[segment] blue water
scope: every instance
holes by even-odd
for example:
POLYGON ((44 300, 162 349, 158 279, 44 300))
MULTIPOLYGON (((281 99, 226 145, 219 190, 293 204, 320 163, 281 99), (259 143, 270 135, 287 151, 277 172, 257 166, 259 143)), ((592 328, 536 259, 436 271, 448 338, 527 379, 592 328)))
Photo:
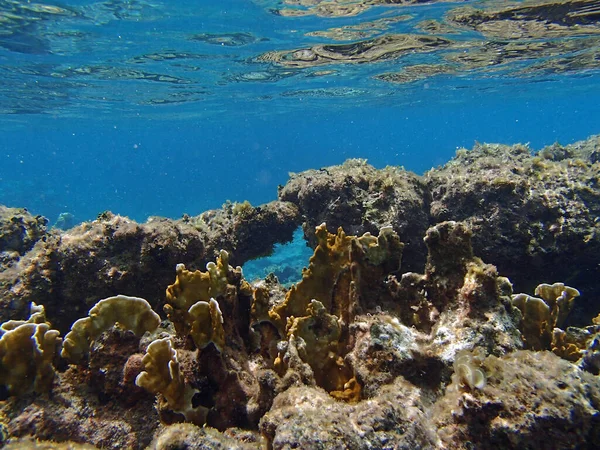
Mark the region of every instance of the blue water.
MULTIPOLYGON (((420 7, 375 7, 358 16, 337 18, 279 16, 271 11, 283 2, 235 0, 216 2, 152 1, 72 1, 39 3, 67 8, 61 14, 23 10, 14 2, 0 1, 0 9, 21 17, 0 29, 0 191, 0 204, 23 207, 54 222, 60 213, 69 212, 79 221, 91 219, 106 209, 141 221, 152 215, 177 217, 219 207, 227 200, 261 203, 276 199, 277 185, 286 183, 288 173, 340 163, 351 157, 367 158, 374 166, 399 165, 419 173, 446 162, 460 146, 470 148, 476 142, 529 143, 534 150, 555 142, 567 144, 600 132, 598 106, 600 102, 600 72, 595 67, 564 73, 547 73, 526 77, 512 76, 510 71, 538 61, 531 58, 501 73, 470 70, 397 85, 372 78, 411 63, 415 54, 367 64, 335 64, 306 69, 291 69, 256 59, 266 51, 295 49, 333 41, 305 33, 403 14, 412 14, 412 19, 396 23, 384 33, 417 32, 416 24, 424 18, 440 18, 452 3, 420 7), (333 70, 331 75, 317 76, 319 70, 333 70)), ((449 39, 478 42, 483 38, 466 33, 449 39)), ((443 51, 418 58, 444 58, 443 51)))

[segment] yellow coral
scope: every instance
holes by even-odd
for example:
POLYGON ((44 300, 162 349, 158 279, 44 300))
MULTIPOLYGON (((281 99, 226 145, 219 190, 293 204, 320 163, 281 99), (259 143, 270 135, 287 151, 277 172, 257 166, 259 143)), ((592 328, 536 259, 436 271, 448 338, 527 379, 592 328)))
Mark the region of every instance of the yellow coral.
POLYGON ((536 297, 532 297, 526 294, 517 294, 512 297, 513 306, 517 307, 521 312, 522 316, 521 325, 521 331, 524 340, 528 348, 536 350, 543 350, 547 349, 551 341, 551 337, 553 326, 550 307, 541 299, 536 297))
MULTIPOLYGON (((546 350, 551 348, 553 328, 562 326, 572 308, 575 298, 580 295, 578 290, 567 286, 562 283, 541 284, 536 287, 535 294, 540 296, 541 298, 521 294, 513 295, 513 305, 519 309, 522 315, 521 330, 524 340, 528 348, 536 350, 546 350)), ((557 349, 561 346, 557 341, 557 349)), ((557 351, 567 351, 563 349, 557 351)))
POLYGON ((582 357, 587 345, 587 341, 592 337, 589 332, 575 328, 569 328, 568 331, 564 331, 559 328, 554 328, 552 335, 551 351, 562 358, 572 362, 576 362, 582 357))
POLYGON ((227 251, 221 250, 216 262, 210 262, 206 264, 207 271, 203 272, 199 270, 193 271, 187 270, 183 264, 178 264, 176 268, 176 282, 168 287, 166 293, 167 303, 176 308, 188 310, 192 305, 199 301, 209 302, 210 298, 215 298, 225 293, 227 285, 227 277, 229 266, 229 255, 227 251))
POLYGON ((349 257, 352 240, 356 237, 346 235, 340 227, 335 235, 328 233, 325 223, 316 228, 315 234, 318 244, 310 261, 308 269, 303 269, 303 280, 290 288, 283 303, 275 306, 269 313, 271 320, 284 336, 288 317, 300 317, 304 316, 312 299, 316 299, 323 304, 326 309, 340 317, 342 309, 348 307, 349 296, 347 291, 350 282, 349 257), (337 299, 338 303, 334 304, 337 299))
POLYGON ((57 347, 61 341, 58 331, 50 329, 50 325, 45 322, 44 308, 32 303, 30 320, 26 321, 10 321, 0 325, 0 384, 5 386, 9 394, 16 395, 26 393, 32 390, 36 392, 44 392, 50 390, 55 374, 52 362, 55 356, 57 347))
POLYGON ((229 269, 229 254, 222 249, 216 263, 210 262, 206 265, 207 271, 203 272, 199 270, 193 271, 187 270, 183 264, 178 264, 176 270, 176 282, 167 288, 166 295, 167 303, 164 308, 165 313, 174 325, 179 336, 186 336, 191 332, 192 321, 189 315, 189 311, 192 306, 199 302, 207 303, 225 293, 227 288, 227 276, 229 269))
POLYGON ((176 350, 172 348, 171 340, 167 338, 154 340, 148 347, 147 352, 142 361, 145 370, 136 377, 136 384, 154 394, 162 394, 170 409, 184 415, 186 419, 200 425, 206 423, 207 408, 200 406, 195 409, 192 405, 192 398, 198 392, 186 383, 181 372, 176 350))
MULTIPOLYGON (((398 270, 403 246, 398 237, 391 227, 383 227, 376 238, 368 232, 359 237, 346 235, 340 227, 335 235, 328 233, 325 224, 320 224, 315 232, 318 243, 307 269, 303 269, 303 279, 287 292, 285 299, 268 310, 269 321, 273 323, 281 336, 287 336, 288 350, 281 351, 275 361, 275 367, 282 373, 285 369, 286 352, 292 347, 296 348, 299 358, 312 368, 316 383, 337 398, 354 401, 360 398, 361 386, 354 377, 353 370, 343 358, 348 344, 348 326, 354 318, 359 300, 361 280, 374 278, 383 280, 387 274, 398 270)), ((252 313, 254 322, 264 321, 269 303, 266 293, 257 289, 254 294, 252 313)))
MULTIPOLYGON (((340 355, 342 328, 337 317, 327 313, 323 304, 313 299, 308 306, 304 316, 297 318, 293 317, 288 319, 288 329, 287 334, 288 340, 300 343, 297 347, 300 358, 312 368, 317 384, 338 398, 356 402, 360 397, 361 388, 353 375, 352 369, 348 366, 340 355)), ((284 357, 281 353, 276 360, 275 367, 281 371, 285 369, 283 365, 284 357)))
POLYGON ((36 305, 33 301, 30 306, 30 316, 28 320, 10 320, 1 324, 0 327, 0 332, 5 331, 10 331, 25 323, 36 323, 34 324, 46 323, 45 309, 43 305, 36 305))
POLYGON ((151 308, 150 304, 142 298, 120 295, 100 300, 89 312, 89 317, 79 319, 72 325, 71 330, 65 337, 61 356, 75 362, 79 362, 86 356, 93 341, 103 332, 117 324, 139 336, 148 331, 154 331, 160 323, 160 318, 151 308))
POLYGON ((535 294, 541 297, 548 305, 556 316, 554 326, 562 327, 574 303, 574 299, 580 295, 578 290, 564 285, 563 283, 555 283, 551 285, 547 284, 541 284, 536 287, 535 294))
POLYGON ((212 342, 219 351, 222 351, 225 344, 225 334, 223 326, 223 317, 217 301, 212 297, 209 302, 200 301, 194 304, 188 311, 191 324, 190 334, 192 337, 197 348, 202 349, 212 342))

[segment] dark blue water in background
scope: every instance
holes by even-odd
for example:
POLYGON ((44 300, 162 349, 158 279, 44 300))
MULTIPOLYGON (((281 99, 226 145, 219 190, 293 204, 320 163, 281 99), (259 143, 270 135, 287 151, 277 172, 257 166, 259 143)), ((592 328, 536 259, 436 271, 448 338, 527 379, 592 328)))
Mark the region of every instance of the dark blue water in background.
POLYGON ((420 19, 441 17, 452 4, 408 8, 374 8, 354 18, 281 17, 270 10, 281 1, 204 2, 191 6, 188 2, 74 1, 59 4, 69 8, 69 14, 24 11, 13 2, 0 2, 0 6, 24 17, 10 26, 0 38, 0 111, 0 203, 29 209, 54 221, 63 211, 73 214, 78 221, 91 219, 106 209, 141 221, 152 215, 177 217, 219 207, 227 200, 261 203, 276 199, 277 185, 286 183, 289 173, 341 163, 348 158, 366 158, 374 166, 399 165, 419 173, 448 161, 458 147, 472 147, 474 142, 529 143, 534 150, 555 142, 567 144, 599 132, 600 74, 592 70, 519 79, 474 71, 438 76, 404 85, 374 81, 374 75, 400 67, 414 55, 374 63, 333 65, 334 75, 315 78, 316 69, 291 70, 255 60, 264 51, 300 48, 328 41, 302 33, 400 14, 412 14, 413 19, 395 25, 393 32, 411 32, 420 19), (199 33, 229 34, 239 32, 255 39, 238 42, 191 39, 199 33), (165 62, 152 55, 179 51, 177 58, 165 62), (156 74, 174 79, 157 79, 156 74))

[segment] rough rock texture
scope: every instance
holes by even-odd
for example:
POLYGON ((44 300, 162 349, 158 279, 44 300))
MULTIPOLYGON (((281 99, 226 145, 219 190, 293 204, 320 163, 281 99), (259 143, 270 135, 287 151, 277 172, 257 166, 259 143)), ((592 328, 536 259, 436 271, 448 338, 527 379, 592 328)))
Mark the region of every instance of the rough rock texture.
POLYGON ((256 433, 246 432, 242 430, 232 429, 227 434, 221 433, 212 428, 206 427, 202 428, 189 424, 176 424, 167 427, 160 431, 156 438, 147 449, 150 450, 173 450, 177 449, 196 450, 245 450, 260 449, 259 445, 261 441, 260 437, 256 433))
POLYGON ((387 308, 387 313, 356 317, 351 328, 353 347, 346 358, 351 361, 357 379, 363 387, 363 396, 369 397, 382 386, 401 376, 420 388, 424 396, 434 396, 449 378, 456 353, 464 349, 483 348, 489 353, 500 355, 522 348, 521 336, 515 325, 517 319, 510 305, 510 287, 505 278, 499 276, 493 266, 487 265, 472 255, 470 236, 463 224, 447 222, 429 229, 425 240, 429 251, 426 274, 405 273, 399 280, 392 276, 388 277, 387 283, 397 309, 387 308))
MULTIPOLYGON (((100 299, 118 294, 133 295, 145 298, 154 306, 164 300, 164 289, 171 282, 175 266, 181 262, 190 268, 203 268, 222 248, 231 252, 233 264, 243 264, 247 259, 268 254, 275 243, 289 241, 298 225, 297 210, 293 205, 273 202, 254 208, 249 206, 243 213, 235 214, 228 209, 206 212, 202 216, 177 220, 150 218, 148 222, 141 224, 124 217, 104 212, 96 221, 84 223, 67 231, 52 230, 34 245, 29 233, 22 231, 24 242, 7 240, 12 249, 22 250, 31 249, 0 274, 0 322, 10 318, 24 317, 31 301, 45 305, 49 320, 64 333, 75 320, 86 315, 89 308, 100 299), (210 226, 205 226, 204 217, 211 217, 210 226)), ((14 222, 31 224, 31 220, 18 215, 15 221, 2 222, 9 231, 15 230, 14 222)), ((36 232, 43 229, 36 218, 38 227, 30 226, 36 232)), ((26 229, 20 224, 17 230, 26 229)))
POLYGON ((294 230, 300 225, 299 213, 295 205, 287 202, 275 201, 253 208, 248 202, 238 203, 225 203, 221 209, 207 211, 195 217, 184 217, 183 221, 191 224, 197 229, 205 234, 205 245, 207 249, 207 258, 212 261, 221 249, 228 251, 230 255, 230 262, 233 266, 242 265, 249 260, 270 254, 275 243, 281 243, 290 241, 294 230))
POLYGON ((325 221, 331 231, 340 225, 351 234, 371 232, 384 225, 391 225, 405 244, 402 271, 421 271, 424 263, 422 237, 428 226, 447 220, 464 221, 474 234, 473 251, 509 278, 518 292, 531 292, 538 283, 561 281, 578 288, 583 294, 574 312, 575 323, 584 324, 600 312, 600 305, 594 305, 592 295, 600 290, 600 280, 596 275, 600 267, 600 136, 566 146, 554 144, 533 155, 526 145, 477 144, 470 152, 461 148, 453 159, 442 167, 429 171, 423 178, 396 168, 375 169, 363 160, 350 160, 342 165, 294 174, 279 192, 279 198, 297 204, 304 219, 305 236, 314 247, 314 227, 325 221))
POLYGON ((341 226, 347 234, 358 235, 368 232, 376 235, 382 226, 392 226, 405 245, 402 271, 419 271, 423 269, 425 250, 421 239, 429 225, 429 195, 425 183, 419 176, 399 168, 387 167, 379 171, 367 164, 366 160, 352 159, 339 166, 335 166, 293 174, 288 182, 279 192, 280 200, 292 202, 298 206, 304 218, 303 228, 309 243, 314 246, 316 242, 314 235, 315 227, 325 222, 329 230, 333 232, 341 226))
POLYGON ((432 411, 442 441, 446 448, 461 449, 547 448, 558 449, 595 449, 600 441, 600 378, 582 371, 574 365, 549 352, 516 351, 500 358, 488 357, 482 365, 487 375, 487 384, 483 389, 461 390, 456 386, 450 385, 445 396, 440 399, 432 411))
POLYGON ((4 270, 13 263, 21 256, 32 248, 34 244, 46 234, 48 220, 41 216, 32 216, 26 209, 20 208, 10 208, 0 205, 0 271, 4 270))
MULTIPOLYGON (((141 339, 119 327, 102 333, 92 344, 88 361, 67 367, 64 359, 56 362, 59 371, 50 394, 11 396, 0 401, 0 435, 11 443, 29 437, 88 443, 104 448, 267 448, 412 449, 473 448, 522 448, 533 442, 540 448, 570 448, 596 439, 600 434, 598 380, 572 364, 543 353, 519 352, 523 342, 517 329, 518 315, 510 302, 511 286, 494 268, 473 255, 470 232, 464 223, 444 222, 428 229, 424 240, 428 251, 424 273, 395 273, 402 247, 389 227, 376 236, 353 237, 318 229, 319 244, 302 281, 287 292, 272 278, 253 286, 244 281, 240 270, 223 264, 223 257, 202 276, 220 275, 210 281, 222 316, 225 339, 220 350, 212 344, 197 349, 186 330, 175 331, 170 321, 141 339), (191 395, 186 401, 207 411, 199 424, 203 429, 188 425, 162 426, 185 421, 183 414, 172 409, 159 390, 156 396, 137 387, 135 381, 144 369, 142 354, 156 338, 172 341, 177 368, 170 362, 165 377, 177 375, 191 395), (484 363, 454 364, 466 351, 478 354, 484 363), (469 370, 478 370, 479 382, 468 384, 469 370), (328 376, 343 378, 344 386, 332 385, 328 376), (577 434, 571 442, 566 439, 570 432, 577 434)), ((196 294, 202 297, 204 289, 199 284, 196 294)))
MULTIPOLYGON (((429 172, 426 177, 432 193, 431 218, 433 223, 445 220, 464 221, 474 233, 473 247, 476 254, 498 267, 499 271, 510 279, 518 292, 532 292, 538 283, 561 281, 578 288, 583 294, 579 307, 588 307, 594 293, 600 292, 600 285, 597 273, 600 263, 600 165, 597 160, 600 149, 600 136, 587 141, 564 147, 555 145, 542 150, 538 155, 532 156, 527 146, 478 145, 471 151, 460 150, 454 159, 440 169, 429 172)), ((587 318, 595 316, 600 306, 596 305, 587 318)))
POLYGON ((99 448, 115 448, 142 449, 149 444, 153 434, 159 425, 158 415, 153 407, 154 396, 144 395, 136 400, 136 408, 127 408, 127 404, 116 398, 99 396, 94 390, 91 379, 71 370, 58 379, 51 395, 12 397, 5 401, 0 415, 5 428, 0 427, 0 447, 2 443, 2 432, 14 438, 32 436, 38 439, 60 441, 72 441, 91 444, 99 448))
MULTIPOLYGON (((296 175, 280 195, 297 204, 276 202, 256 208, 245 202, 177 221, 155 218, 142 225, 110 213, 66 232, 48 231, 0 272, 0 321, 21 316, 30 301, 45 304, 48 319, 64 331, 99 299, 121 293, 147 298, 158 313, 168 284, 167 319, 155 330, 139 338, 118 324, 94 337, 88 357, 74 365, 56 356, 54 384, 40 394, 16 393, 0 385, 0 444, 16 445, 28 438, 86 443, 105 448, 294 448, 445 449, 593 448, 600 439, 600 383, 595 371, 598 337, 588 329, 582 368, 546 352, 522 351, 526 317, 511 302, 512 287, 503 270, 489 263, 505 264, 517 283, 552 281, 599 283, 582 269, 593 269, 598 261, 598 153, 594 140, 568 147, 553 146, 532 157, 525 147, 478 146, 472 152, 460 151, 454 161, 422 178, 393 169, 376 170, 357 160, 330 170, 296 175), (307 227, 327 220, 330 227, 347 223, 350 230, 373 231, 361 237, 319 226, 312 236, 317 246, 300 282, 286 290, 272 277, 252 285, 244 280, 241 269, 228 265, 227 249, 234 265, 269 251, 274 242, 288 239, 302 218, 307 227), (155 361, 164 387, 147 392, 136 379, 152 368, 143 358, 151 342, 168 342, 166 356, 155 361), (167 386, 176 386, 188 409, 169 405, 167 386), (209 321, 194 313, 199 304, 212 307, 209 321), (184 415, 191 409, 206 411, 200 418, 184 415), (176 424, 187 419, 206 428, 176 424), (426 223, 456 216, 465 219, 426 223), (477 256, 479 250, 488 252, 484 262, 477 256), (219 329, 219 340, 207 331, 219 329), (207 333, 208 339, 199 339, 196 333, 207 333), (406 255, 412 262, 400 265, 406 255)), ((556 353, 569 358, 569 338, 582 335, 568 327, 556 353)), ((20 322, 0 322, 2 336, 20 322)), ((24 362, 35 363, 36 354, 23 352, 24 362)), ((3 361, 4 371, 20 366, 3 361)))
POLYGON ((401 449, 434 448, 437 439, 435 431, 427 421, 419 390, 399 377, 393 383, 381 388, 373 398, 354 405, 336 401, 320 389, 312 387, 293 387, 276 397, 271 411, 264 416, 260 425, 261 432, 267 436, 274 450, 298 448, 315 449, 381 449, 390 448, 401 449))

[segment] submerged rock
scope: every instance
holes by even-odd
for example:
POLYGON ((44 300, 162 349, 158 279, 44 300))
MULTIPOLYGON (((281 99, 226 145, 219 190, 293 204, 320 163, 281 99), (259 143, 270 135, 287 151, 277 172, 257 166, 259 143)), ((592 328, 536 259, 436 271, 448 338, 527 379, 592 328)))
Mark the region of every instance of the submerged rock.
POLYGON ((255 208, 246 203, 225 205, 223 209, 176 221, 154 218, 143 225, 110 213, 68 231, 50 230, 25 243, 31 218, 16 210, 19 226, 7 220, 6 230, 21 230, 12 248, 16 258, 0 272, 0 370, 0 445, 65 449, 76 443, 111 449, 225 448, 454 449, 595 448, 600 438, 600 379, 598 375, 598 322, 583 329, 568 327, 569 311, 587 295, 561 283, 539 285, 535 297, 514 294, 507 272, 516 284, 554 282, 549 276, 580 280, 587 289, 599 282, 591 274, 598 263, 596 140, 581 144, 549 147, 535 157, 525 146, 480 146, 422 177, 390 167, 379 171, 359 161, 294 176, 279 192, 283 200, 255 208), (274 242, 289 239, 300 221, 316 249, 299 283, 286 290, 273 276, 250 285, 236 264, 269 251, 274 242), (33 299, 47 308, 33 305, 30 320, 13 320, 33 299), (43 384, 28 380, 16 389, 22 373, 35 378, 39 371, 43 384), (351 230, 328 231, 322 220, 351 230), (21 328, 26 338, 12 339, 21 328), (74 323, 71 334, 59 338, 74 323))
POLYGON ((0 205, 0 271, 4 270, 17 261, 24 254, 32 248, 36 243, 46 235, 48 220, 41 216, 33 216, 25 208, 10 208, 0 205))
POLYGON ((25 317, 30 303, 34 301, 45 306, 55 326, 63 332, 69 329, 73 322, 84 315, 99 299, 120 294, 144 297, 154 306, 163 300, 165 286, 170 283, 175 266, 181 262, 192 268, 203 267, 222 249, 231 251, 233 264, 242 264, 249 259, 268 254, 275 243, 289 241, 298 224, 296 208, 290 204, 274 202, 258 207, 250 207, 237 213, 228 207, 195 217, 185 217, 180 220, 153 218, 141 224, 127 218, 109 213, 102 213, 95 221, 83 223, 67 231, 53 230, 46 232, 44 220, 20 213, 11 221, 6 219, 4 229, 10 230, 14 238, 6 240, 5 247, 20 253, 6 270, 0 273, 0 321, 16 317, 25 317), (35 239, 42 232, 44 239, 35 239))

